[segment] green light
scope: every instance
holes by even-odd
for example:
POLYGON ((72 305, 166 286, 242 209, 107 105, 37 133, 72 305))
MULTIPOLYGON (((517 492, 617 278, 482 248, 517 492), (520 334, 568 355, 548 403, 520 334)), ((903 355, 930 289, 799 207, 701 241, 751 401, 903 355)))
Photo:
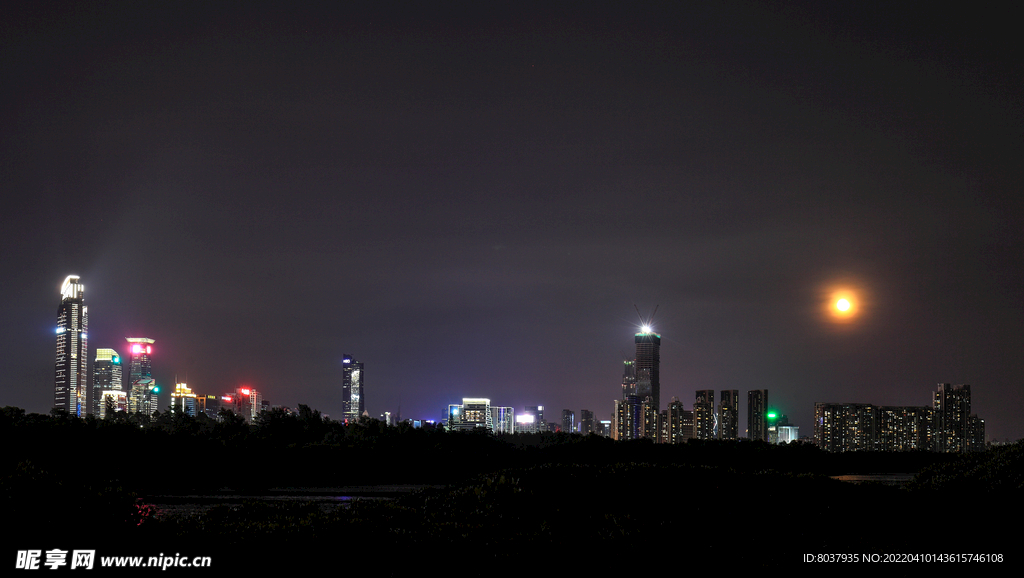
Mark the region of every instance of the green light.
POLYGON ((777 415, 775 412, 770 412, 767 414, 767 418, 772 420, 775 419, 776 419, 777 415))

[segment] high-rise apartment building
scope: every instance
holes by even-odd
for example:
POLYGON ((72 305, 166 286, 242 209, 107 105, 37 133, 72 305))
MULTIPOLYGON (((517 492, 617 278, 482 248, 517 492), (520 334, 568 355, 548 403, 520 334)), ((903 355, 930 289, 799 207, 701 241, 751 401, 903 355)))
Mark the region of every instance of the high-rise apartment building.
POLYGON ((714 390, 697 390, 696 395, 693 412, 694 416, 694 439, 708 440, 715 439, 715 433, 716 419, 714 399, 714 390))
POLYGON ((636 395, 630 395, 622 400, 616 400, 614 414, 615 420, 615 426, 614 439, 621 441, 639 439, 643 434, 642 426, 643 424, 643 412, 642 403, 636 395))
POLYGON ((822 449, 828 451, 867 451, 876 449, 877 407, 870 404, 849 404, 815 403, 814 442, 822 449))
POLYGON ((640 332, 635 334, 636 356, 635 362, 636 382, 636 395, 641 401, 650 396, 655 412, 660 412, 660 346, 661 336, 645 325, 640 332))
POLYGON ((970 385, 966 384, 952 385, 947 383, 938 385, 933 397, 933 403, 935 427, 935 450, 941 452, 965 452, 970 451, 971 428, 971 392, 970 385))
POLYGON ((738 439, 738 390, 721 390, 721 398, 718 408, 718 428, 717 439, 722 440, 733 440, 738 439))
POLYGON ((88 317, 87 308, 84 302, 84 287, 78 275, 68 275, 61 286, 61 301, 57 310, 54 408, 65 411, 70 415, 83 416, 88 412, 88 357, 87 334, 88 317))
POLYGON ((129 353, 129 393, 128 397, 129 413, 141 413, 152 417, 158 408, 158 388, 152 377, 152 358, 154 339, 140 337, 138 338, 127 338, 129 353))
POLYGON ((673 444, 677 444, 684 443, 693 437, 694 423, 694 415, 692 411, 688 411, 684 409, 684 405, 678 398, 673 397, 668 406, 668 443, 673 444))
POLYGON ((624 369, 622 383, 621 399, 626 399, 627 396, 632 395, 636 395, 637 391, 636 365, 634 360, 624 360, 624 369))
POLYGON ((346 354, 343 357, 342 409, 343 419, 348 422, 357 422, 365 410, 364 378, 363 363, 353 359, 352 355, 346 354))
POLYGON ((93 368, 92 392, 90 404, 90 413, 103 419, 107 413, 107 405, 116 406, 119 395, 115 394, 111 395, 109 400, 105 392, 120 392, 123 396, 128 392, 123 392, 121 356, 114 350, 107 348, 99 348, 96 352, 93 368))
POLYGON ((762 390, 749 390, 747 408, 748 412, 747 427, 747 437, 751 440, 755 440, 768 441, 768 433, 766 417, 768 409, 768 389, 762 390))

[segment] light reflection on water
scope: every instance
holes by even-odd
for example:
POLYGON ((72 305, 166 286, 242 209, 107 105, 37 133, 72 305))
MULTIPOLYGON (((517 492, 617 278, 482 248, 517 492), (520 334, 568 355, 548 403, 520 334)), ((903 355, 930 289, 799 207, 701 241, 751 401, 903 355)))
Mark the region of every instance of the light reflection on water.
POLYGON ((871 482, 896 486, 902 486, 912 481, 916 474, 912 473, 887 473, 883 474, 855 474, 831 476, 832 479, 858 484, 860 483, 871 482))
POLYGON ((404 486, 381 486, 334 488, 295 488, 273 489, 265 493, 253 494, 241 494, 229 491, 211 494, 175 495, 162 495, 148 496, 143 499, 144 503, 152 505, 156 508, 158 517, 167 516, 186 516, 204 513, 218 506, 227 506, 235 509, 248 502, 258 502, 282 506, 309 504, 317 505, 325 514, 346 509, 356 502, 363 500, 392 500, 429 486, 404 486))

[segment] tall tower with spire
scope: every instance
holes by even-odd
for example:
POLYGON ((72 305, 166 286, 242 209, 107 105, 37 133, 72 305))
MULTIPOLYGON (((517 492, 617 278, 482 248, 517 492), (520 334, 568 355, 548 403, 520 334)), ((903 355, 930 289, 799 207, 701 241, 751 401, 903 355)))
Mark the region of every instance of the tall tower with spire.
POLYGON ((57 311, 54 407, 73 415, 84 416, 88 411, 87 399, 88 395, 88 357, 87 334, 88 317, 87 308, 84 303, 84 287, 78 275, 68 275, 61 286, 61 301, 57 311))

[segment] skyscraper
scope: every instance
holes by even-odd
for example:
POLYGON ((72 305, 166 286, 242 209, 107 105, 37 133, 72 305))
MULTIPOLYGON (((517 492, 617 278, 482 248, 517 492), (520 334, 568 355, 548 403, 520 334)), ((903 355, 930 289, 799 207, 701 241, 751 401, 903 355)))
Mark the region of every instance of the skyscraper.
POLYGON ((574 433, 576 428, 575 427, 575 414, 572 410, 564 409, 562 413, 562 422, 561 431, 565 433, 574 433))
POLYGON ((651 398, 655 412, 660 412, 660 346, 661 336, 653 332, 649 326, 644 326, 639 333, 635 333, 636 356, 635 363, 637 396, 641 401, 648 397, 651 398))
POLYGON ((935 441, 935 450, 941 452, 964 452, 971 451, 970 443, 972 439, 971 389, 969 384, 952 385, 947 383, 939 384, 933 398, 935 441))
POLYGON ((718 410, 718 432, 717 439, 722 440, 734 440, 738 438, 738 390, 722 390, 718 410))
POLYGON ((630 395, 636 395, 636 387, 637 383, 635 360, 624 360, 624 370, 622 384, 622 394, 621 399, 625 399, 630 395))
POLYGON ((152 377, 152 356, 154 340, 149 338, 126 338, 129 349, 129 413, 140 413, 151 416, 157 411, 157 396, 158 390, 155 382, 152 377))
POLYGON ((87 400, 88 394, 88 360, 87 331, 88 319, 87 308, 84 303, 84 289, 79 276, 69 275, 64 281, 61 288, 62 297, 57 313, 54 408, 65 411, 72 415, 83 416, 88 412, 87 400))
POLYGON ((596 431, 595 426, 593 411, 585 409, 581 410, 581 415, 579 423, 579 429, 580 433, 586 435, 596 431))
POLYGON ((716 423, 714 396, 714 390, 697 390, 696 395, 693 412, 694 416, 694 439, 710 440, 715 439, 716 423))
POLYGON ((684 443, 693 437, 693 412, 685 410, 682 402, 678 398, 673 397, 668 406, 668 439, 667 443, 676 444, 684 443))
POLYGON ((350 422, 357 422, 365 410, 365 397, 363 389, 364 382, 363 363, 353 359, 351 355, 344 353, 343 358, 342 410, 343 419, 350 422))
POLYGON ((764 390, 749 390, 747 407, 748 411, 747 428, 747 437, 751 440, 755 440, 768 441, 768 435, 766 417, 768 400, 768 392, 765 388, 764 390))
MULTIPOLYGON (((104 398, 105 392, 122 392, 122 367, 119 354, 114 350, 107 348, 99 348, 96 352, 93 370, 93 376, 92 395, 90 403, 90 413, 99 417, 106 415, 104 398)), ((118 394, 114 394, 115 399, 118 394)))
POLYGON ((184 383, 177 383, 174 390, 171 394, 171 400, 170 411, 174 413, 182 413, 192 417, 196 417, 198 413, 198 396, 184 383))

